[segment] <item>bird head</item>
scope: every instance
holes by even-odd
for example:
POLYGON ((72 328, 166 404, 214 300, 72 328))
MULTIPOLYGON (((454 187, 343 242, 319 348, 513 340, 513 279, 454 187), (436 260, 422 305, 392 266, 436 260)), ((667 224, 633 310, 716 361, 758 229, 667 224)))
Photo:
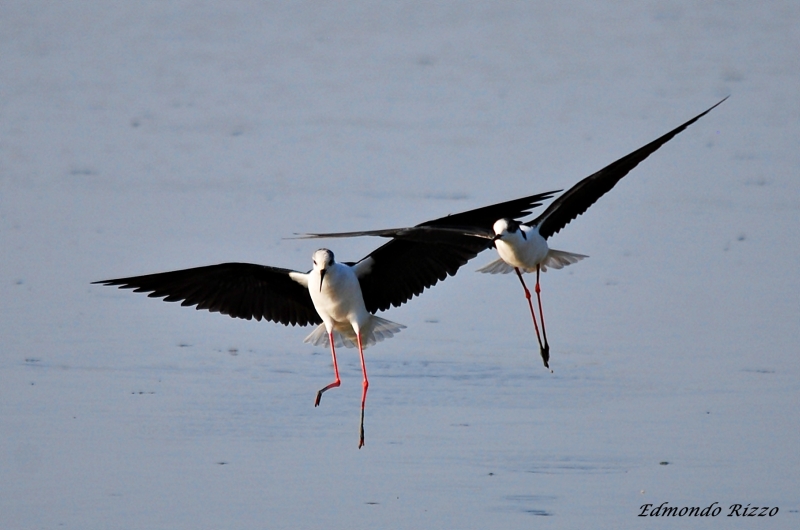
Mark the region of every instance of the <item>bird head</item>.
POLYGON ((330 267, 334 262, 334 256, 333 252, 327 249, 319 249, 312 256, 314 266, 314 270, 320 270, 320 292, 322 288, 322 283, 328 267, 330 267))
POLYGON ((520 229, 520 223, 514 219, 504 218, 495 222, 493 226, 494 235, 493 242, 507 238, 509 235, 517 233, 518 231, 522 234, 523 238, 525 237, 524 233, 520 229))

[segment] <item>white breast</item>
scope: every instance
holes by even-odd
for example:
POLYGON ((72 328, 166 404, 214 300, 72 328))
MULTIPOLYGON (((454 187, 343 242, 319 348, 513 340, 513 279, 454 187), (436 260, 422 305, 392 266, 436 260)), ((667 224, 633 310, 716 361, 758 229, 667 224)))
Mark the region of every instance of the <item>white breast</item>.
POLYGON ((547 256, 549 248, 545 239, 541 237, 536 229, 522 226, 520 230, 500 240, 496 240, 496 246, 499 256, 510 265, 529 272, 533 271, 547 256), (523 229, 525 232, 525 237, 521 234, 523 229))
POLYGON ((348 323, 360 327, 364 326, 369 319, 370 315, 366 309, 358 280, 352 268, 343 264, 335 263, 328 268, 322 282, 322 287, 320 291, 320 273, 316 271, 309 275, 308 287, 314 305, 321 318, 329 324, 338 323, 348 323))

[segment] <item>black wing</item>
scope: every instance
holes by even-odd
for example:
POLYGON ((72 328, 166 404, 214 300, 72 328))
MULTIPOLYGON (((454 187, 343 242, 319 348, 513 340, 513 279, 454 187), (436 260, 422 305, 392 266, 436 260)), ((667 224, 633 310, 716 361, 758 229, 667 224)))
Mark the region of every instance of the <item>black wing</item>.
POLYGON ((546 239, 558 232, 574 219, 583 213, 602 196, 613 188, 616 184, 620 180, 641 162, 667 142, 727 99, 727 97, 722 100, 707 110, 657 139, 582 180, 551 203, 545 211, 535 219, 525 224, 529 226, 538 226, 539 233, 546 239))
POLYGON ((532 209, 541 205, 542 201, 549 199, 562 190, 557 190, 541 193, 463 212, 446 216, 441 218, 421 223, 416 227, 448 227, 461 229, 467 227, 481 229, 488 229, 489 233, 493 233, 492 226, 498 220, 503 218, 516 219, 529 215, 532 209))
POLYGON ((197 306, 197 311, 202 309, 244 319, 268 320, 286 325, 299 325, 318 324, 322 322, 314 307, 307 288, 292 280, 289 275, 291 270, 245 263, 225 263, 217 265, 125 278, 100 281, 94 283, 149 293, 148 297, 161 298, 168 302, 182 301, 181 306, 197 306))
POLYGON ((345 238, 365 236, 376 236, 388 238, 402 238, 408 240, 416 240, 422 242, 440 242, 442 237, 457 234, 491 239, 494 234, 492 227, 495 221, 502 218, 512 218, 517 219, 529 215, 532 209, 541 205, 542 201, 549 199, 562 190, 557 190, 549 192, 542 193, 447 216, 422 223, 412 227, 396 228, 361 231, 329 233, 316 233, 302 234, 293 239, 338 238, 345 238))
POLYGON ((549 192, 513 200, 428 221, 409 229, 393 230, 381 235, 394 238, 365 257, 357 266, 370 266, 369 273, 360 275, 360 284, 367 310, 373 312, 399 306, 438 282, 456 274, 459 268, 482 251, 492 246, 492 226, 497 219, 524 217, 543 200, 550 198, 555 192, 549 192))
POLYGON ((367 310, 373 313, 377 311, 399 306, 438 282, 456 274, 459 268, 484 250, 491 247, 493 241, 484 238, 466 235, 450 235, 446 237, 436 237, 437 232, 430 232, 432 237, 425 241, 415 238, 411 240, 400 238, 394 239, 375 250, 361 262, 372 259, 369 273, 359 277, 362 293, 367 310))
POLYGON ((285 239, 307 239, 330 238, 348 238, 366 236, 374 236, 388 238, 402 238, 408 240, 417 240, 422 242, 436 240, 438 234, 444 234, 449 233, 465 235, 482 238, 492 239, 494 234, 491 228, 481 227, 449 227, 445 226, 441 227, 433 226, 420 225, 411 227, 370 230, 363 231, 328 233, 315 233, 301 234, 291 238, 285 239))

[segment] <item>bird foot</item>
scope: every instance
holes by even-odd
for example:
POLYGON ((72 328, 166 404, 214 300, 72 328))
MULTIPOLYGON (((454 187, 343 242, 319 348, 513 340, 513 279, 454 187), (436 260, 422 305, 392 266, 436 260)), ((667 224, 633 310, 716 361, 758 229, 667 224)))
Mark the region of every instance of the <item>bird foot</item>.
POLYGON ((335 381, 318 391, 315 402, 315 407, 319 406, 321 398, 323 393, 332 388, 340 387, 340 381, 337 373, 337 378, 335 381))
POLYGON ((364 436, 364 409, 362 408, 361 418, 360 431, 360 438, 358 448, 360 449, 365 445, 364 436))

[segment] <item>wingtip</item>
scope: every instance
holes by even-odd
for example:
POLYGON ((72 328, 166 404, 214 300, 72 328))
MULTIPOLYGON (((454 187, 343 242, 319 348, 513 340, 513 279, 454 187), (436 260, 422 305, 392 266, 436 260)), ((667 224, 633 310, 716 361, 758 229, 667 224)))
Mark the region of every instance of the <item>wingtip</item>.
POLYGON ((280 240, 294 240, 309 239, 318 238, 322 236, 320 234, 304 233, 293 233, 293 236, 289 237, 284 237, 280 240))
POLYGON ((732 96, 729 94, 703 112, 698 115, 694 118, 685 124, 684 127, 687 127, 695 122, 710 112, 715 108, 720 105, 732 96))

